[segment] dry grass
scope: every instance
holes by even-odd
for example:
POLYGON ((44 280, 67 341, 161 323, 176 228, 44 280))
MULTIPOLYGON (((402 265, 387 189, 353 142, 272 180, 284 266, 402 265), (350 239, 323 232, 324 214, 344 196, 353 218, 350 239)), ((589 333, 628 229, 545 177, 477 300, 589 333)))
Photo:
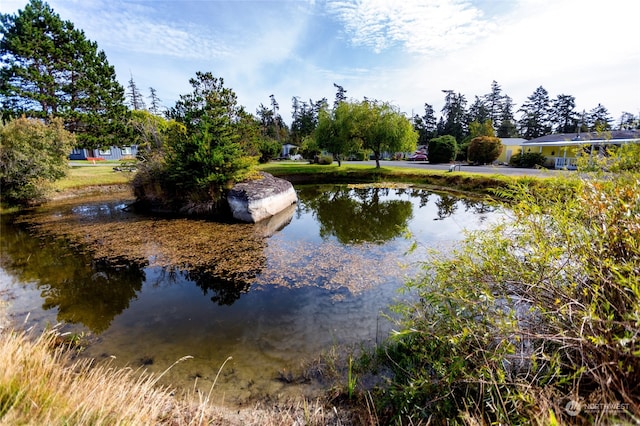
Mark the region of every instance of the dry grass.
MULTIPOLYGON (((181 398, 174 397, 172 389, 156 384, 162 375, 155 375, 129 368, 116 368, 108 363, 95 365, 91 360, 73 360, 73 350, 54 329, 34 338, 29 333, 0 328, 0 424, 45 425, 121 425, 155 424, 166 425, 265 425, 296 424, 319 425, 352 423, 340 419, 339 411, 332 407, 326 408, 320 401, 310 402, 301 400, 272 407, 257 406, 250 409, 234 410, 214 405, 215 401, 209 400, 211 395, 191 394, 181 398)), ((186 357, 175 362, 186 361, 186 357)))

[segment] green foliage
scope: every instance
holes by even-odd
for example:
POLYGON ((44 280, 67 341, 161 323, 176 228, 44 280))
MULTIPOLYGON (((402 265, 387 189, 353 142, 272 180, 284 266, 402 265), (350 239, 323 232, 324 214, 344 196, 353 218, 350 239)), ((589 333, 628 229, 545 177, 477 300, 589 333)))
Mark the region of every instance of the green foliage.
POLYGON ((523 113, 518 123, 522 137, 526 139, 534 139, 551 133, 552 125, 550 120, 551 108, 551 104, 547 90, 540 85, 521 107, 519 111, 523 113))
POLYGON ((52 182, 65 176, 67 168, 67 156, 74 141, 73 135, 64 130, 62 120, 54 118, 48 125, 39 120, 22 117, 11 121, 5 125, 0 124, 0 181, 2 201, 11 204, 27 204, 42 197, 46 188, 46 182, 52 182))
POLYGON ((352 138, 354 121, 351 119, 350 104, 342 101, 331 114, 326 108, 320 111, 318 117, 318 123, 313 135, 316 142, 319 147, 331 153, 340 166, 343 156, 356 146, 356 141, 352 138))
POLYGON ((130 117, 128 126, 131 133, 131 143, 138 146, 138 155, 142 160, 152 152, 162 150, 166 142, 168 137, 172 132, 171 128, 177 124, 175 121, 168 120, 145 110, 135 110, 130 112, 130 117))
POLYGON ((260 154, 259 163, 266 163, 280 155, 282 147, 282 144, 275 140, 269 139, 262 139, 260 146, 260 154))
POLYGON ((174 119, 176 124, 167 127, 166 140, 162 151, 152 158, 149 165, 140 170, 141 175, 134 181, 137 197, 157 196, 173 203, 218 201, 223 198, 226 192, 233 184, 246 176, 254 162, 254 158, 244 154, 240 141, 242 136, 247 134, 247 125, 243 109, 237 106, 235 93, 231 89, 224 87, 223 80, 215 77, 210 73, 198 73, 190 82, 194 90, 191 94, 182 95, 174 107, 169 110, 168 116, 174 119))
POLYGON ((114 68, 110 66, 104 53, 98 50, 97 44, 86 39, 84 33, 68 21, 63 21, 46 3, 39 0, 30 0, 26 7, 15 15, 0 15, 0 75, 3 83, 0 87, 0 97, 2 101, 4 118, 26 115, 47 120, 51 117, 63 117, 66 130, 76 133, 80 145, 94 148, 116 143, 115 136, 123 132, 127 111, 124 105, 124 90, 117 80, 114 68))
MULTIPOLYGON (((561 424, 575 421, 565 410, 566 403, 572 400, 600 405, 624 404, 633 416, 639 416, 640 340, 638 333, 640 305, 640 177, 636 171, 621 171, 601 179, 594 175, 585 180, 578 175, 551 181, 535 188, 520 183, 496 192, 501 198, 510 200, 508 219, 486 230, 471 233, 453 254, 432 254, 424 263, 425 275, 406 286, 417 294, 419 302, 396 307, 403 319, 393 340, 381 358, 395 371, 392 383, 383 391, 381 411, 394 413, 388 422, 411 424, 430 417, 435 424, 447 420, 478 424, 524 424, 552 418, 561 424)), ((611 423, 616 416, 626 419, 624 412, 579 412, 581 423, 611 423)), ((632 149, 627 160, 616 162, 640 161, 640 150, 632 149)))
POLYGON ((499 157, 502 150, 502 144, 499 138, 488 136, 481 136, 471 139, 468 150, 468 158, 470 162, 477 164, 488 164, 493 162, 499 157))
MULTIPOLYGON (((456 156, 456 161, 464 161, 481 162, 469 158, 469 147, 473 139, 479 137, 484 136, 493 138, 495 136, 495 132, 493 128, 493 120, 487 119, 481 123, 477 121, 472 121, 469 125, 469 134, 458 146, 458 152, 456 156)), ((489 162, 496 160, 494 159, 489 162)))
POLYGON ((311 136, 308 136, 303 138, 301 145, 299 149, 300 153, 305 159, 312 160, 322 152, 315 138, 311 136))
POLYGON ((629 171, 634 172, 640 172, 640 161, 637 160, 640 158, 640 141, 633 143, 626 143, 620 146, 608 146, 606 150, 606 155, 602 156, 598 155, 578 155, 578 167, 583 170, 587 170, 593 172, 600 173, 608 171, 615 172, 629 171))
POLYGON ((356 137, 362 141, 362 148, 373 152, 376 162, 376 168, 380 167, 379 161, 382 153, 411 152, 415 150, 418 138, 418 134, 413 128, 411 123, 398 109, 387 103, 372 102, 365 100, 358 105, 355 112, 356 122, 356 137))
POLYGON ((329 165, 333 163, 333 157, 330 155, 322 155, 317 158, 317 163, 321 165, 329 165))
POLYGON ((512 156, 510 160, 509 164, 514 167, 525 168, 532 168, 538 166, 543 166, 547 158, 541 153, 529 152, 523 153, 518 153, 512 156))
POLYGON ((439 163, 444 163, 449 162, 455 159, 458 148, 456 140, 452 135, 445 135, 432 139, 429 144, 428 151, 428 156, 429 162, 434 164, 439 163))
POLYGON ((387 103, 365 100, 359 103, 345 102, 339 102, 331 113, 325 110, 320 112, 318 125, 314 134, 319 147, 331 152, 338 161, 345 155, 362 149, 372 151, 376 160, 376 166, 380 167, 379 161, 383 152, 391 153, 411 151, 415 150, 418 134, 414 129, 410 121, 394 107, 387 103))

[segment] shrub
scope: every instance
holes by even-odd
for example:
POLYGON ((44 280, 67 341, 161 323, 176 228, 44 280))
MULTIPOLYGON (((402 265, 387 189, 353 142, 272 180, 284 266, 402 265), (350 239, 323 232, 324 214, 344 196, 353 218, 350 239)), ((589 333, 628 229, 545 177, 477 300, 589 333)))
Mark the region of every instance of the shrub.
POLYGON ((271 139, 263 139, 260 143, 260 148, 259 146, 260 154, 259 163, 266 163, 275 158, 279 156, 281 152, 282 146, 277 140, 271 139))
POLYGON ((510 165, 514 167, 527 168, 532 168, 538 166, 543 166, 547 158, 541 153, 535 153, 527 152, 525 153, 518 153, 512 156, 510 160, 510 165))
MULTIPOLYGON (((407 286, 419 296, 420 303, 397 306, 404 319, 384 355, 394 372, 393 383, 384 391, 380 411, 393 412, 394 422, 404 424, 430 417, 436 423, 454 417, 460 422, 477 424, 570 423, 625 423, 640 415, 640 336, 637 331, 640 314, 640 204, 640 177, 637 172, 626 171, 600 179, 595 175, 586 180, 576 175, 533 188, 519 183, 496 193, 510 200, 510 218, 489 230, 470 234, 453 254, 435 255, 424 264, 425 275, 407 286), (567 403, 622 408, 616 411, 598 410, 568 411, 567 403)), ((640 149, 633 160, 640 161, 640 149)))
POLYGON ((299 150, 301 155, 306 159, 312 160, 321 153, 321 151, 314 137, 308 136, 303 139, 299 150))
POLYGON ((243 133, 247 130, 242 121, 242 108, 238 106, 235 93, 230 89, 224 87, 223 80, 215 77, 210 73, 198 73, 190 82, 194 90, 191 94, 181 95, 175 106, 166 113, 177 122, 175 126, 171 126, 168 130, 162 152, 154 160, 153 173, 146 175, 150 179, 158 176, 162 178, 155 182, 146 182, 146 186, 156 185, 171 204, 206 203, 218 204, 225 196, 234 183, 240 181, 250 174, 255 158, 245 154, 240 143, 243 133))
POLYGON ((428 147, 428 158, 430 163, 438 163, 449 162, 455 159, 458 147, 456 140, 452 135, 444 135, 430 141, 428 147))
POLYGON ((11 204, 19 204, 23 205, 39 200, 44 194, 48 184, 65 176, 67 168, 67 157, 75 140, 73 135, 65 130, 61 119, 53 119, 48 125, 39 120, 22 117, 14 120, 5 125, 0 124, 0 181, 2 201, 11 204))
POLYGON ((319 156, 317 162, 321 165, 328 165, 332 164, 333 160, 333 157, 330 155, 321 155, 323 156, 319 156))
POLYGON ((500 155, 502 151, 502 144, 499 138, 487 136, 481 136, 472 139, 467 150, 468 160, 473 163, 478 164, 489 164, 496 160, 500 155))

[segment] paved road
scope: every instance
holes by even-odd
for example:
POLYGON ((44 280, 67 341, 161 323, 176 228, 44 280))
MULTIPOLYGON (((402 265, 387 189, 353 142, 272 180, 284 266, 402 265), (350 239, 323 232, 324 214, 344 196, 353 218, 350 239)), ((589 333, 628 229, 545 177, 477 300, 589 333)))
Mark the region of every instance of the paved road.
MULTIPOLYGON (((519 176, 551 176, 568 173, 576 173, 571 171, 557 170, 516 168, 505 166, 479 166, 461 165, 460 171, 468 173, 491 174, 497 174, 519 176)), ((450 164, 430 164, 426 162, 398 161, 380 160, 381 167, 407 167, 419 169, 444 170, 449 170, 450 164)), ((115 167, 120 163, 98 161, 94 164, 88 162, 72 161, 69 166, 102 166, 115 167)), ((343 161, 343 164, 364 165, 375 166, 375 161, 370 160, 366 161, 343 161)))
MULTIPOLYGON (((496 174, 522 176, 551 176, 559 174, 572 173, 576 173, 562 170, 532 169, 524 168, 516 168, 505 166, 480 166, 462 165, 459 169, 463 172, 469 173, 496 174)), ((394 161, 388 161, 382 160, 380 163, 381 167, 389 166, 390 167, 410 167, 418 169, 443 170, 449 170, 450 164, 430 164, 426 162, 394 161)), ((375 166, 375 161, 343 161, 344 164, 363 165, 368 165, 375 166)))

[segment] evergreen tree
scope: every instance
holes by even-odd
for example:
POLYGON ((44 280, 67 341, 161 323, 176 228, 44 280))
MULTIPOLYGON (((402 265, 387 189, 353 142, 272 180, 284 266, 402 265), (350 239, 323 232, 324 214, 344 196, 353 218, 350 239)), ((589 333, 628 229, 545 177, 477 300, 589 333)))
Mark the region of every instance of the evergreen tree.
POLYGON ((419 136, 418 145, 427 145, 431 139, 437 136, 437 121, 434 112, 433 106, 427 103, 424 103, 425 111, 424 116, 415 115, 413 118, 413 125, 419 136))
POLYGON ((146 108, 143 97, 137 87, 133 78, 132 73, 128 82, 128 89, 127 96, 129 100, 129 104, 133 110, 145 110, 146 108))
POLYGON ((557 133, 569 133, 576 132, 578 127, 578 117, 575 111, 575 99, 573 96, 561 94, 552 102, 551 111, 551 117, 552 125, 557 133))
POLYGON ((162 111, 161 99, 157 96, 157 91, 153 87, 149 87, 150 94, 148 98, 150 99, 150 103, 149 110, 152 114, 157 115, 161 115, 162 111))
POLYGON ((473 104, 469 107, 469 111, 467 117, 468 123, 475 121, 483 123, 491 119, 491 114, 489 109, 483 98, 476 96, 473 104))
POLYGON ((346 95, 347 91, 341 86, 335 83, 333 83, 333 85, 337 90, 336 94, 333 108, 336 109, 340 103, 345 102, 347 99, 346 95))
POLYGON ((620 118, 619 130, 629 130, 640 129, 640 116, 635 116, 634 114, 627 112, 623 112, 620 118))
POLYGON ((534 139, 551 133, 552 129, 550 119, 550 102, 548 92, 540 85, 518 111, 522 112, 522 116, 518 123, 521 135, 527 139, 534 139))
POLYGON ((0 82, 0 98, 5 118, 23 114, 48 120, 48 117, 61 117, 64 121, 66 129, 77 134, 79 145, 89 148, 113 144, 118 131, 122 130, 126 120, 126 108, 124 104, 124 90, 117 81, 114 68, 110 66, 103 51, 99 51, 96 43, 86 39, 83 31, 76 29, 71 22, 62 20, 46 3, 39 0, 30 0, 23 10, 14 15, 0 14, 0 82))
POLYGON ((168 186, 163 190, 179 199, 203 200, 210 199, 219 200, 231 184, 243 178, 251 165, 251 161, 243 155, 238 124, 243 116, 244 109, 237 105, 237 96, 231 89, 224 87, 224 79, 215 77, 209 72, 196 72, 196 78, 189 79, 194 92, 180 96, 180 100, 168 112, 168 116, 185 125, 186 131, 184 137, 170 138, 167 142, 165 161, 168 186))
POLYGON ((600 104, 599 104, 588 113, 585 118, 587 127, 589 131, 607 131, 611 130, 611 123, 613 120, 609 114, 608 110, 600 104))
POLYGON ((466 98, 460 93, 456 94, 451 90, 445 90, 442 92, 446 93, 445 100, 445 104, 442 110, 444 117, 442 128, 439 126, 438 135, 451 135, 458 141, 462 141, 468 133, 468 116, 466 110, 466 98))
POLYGON ((299 97, 292 97, 292 113, 291 136, 291 142, 299 145, 305 137, 311 135, 314 131, 318 122, 318 114, 320 109, 317 104, 321 103, 326 104, 326 98, 318 102, 313 102, 310 98, 309 102, 300 102, 299 97))
POLYGON ((261 103, 256 111, 260 124, 262 136, 268 138, 275 140, 279 142, 284 141, 287 137, 288 129, 279 113, 279 105, 275 99, 274 95, 270 95, 271 107, 268 107, 261 103))
MULTIPOLYGON (((502 94, 502 90, 499 84, 494 80, 491 85, 491 92, 483 97, 485 109, 486 109, 489 120, 490 118, 497 128, 501 122, 502 111, 503 109, 503 104, 507 96, 502 94)), ((483 120, 479 120, 480 122, 485 121, 483 120)))
POLYGON ((514 138, 519 136, 517 128, 515 124, 515 119, 513 113, 514 104, 512 100, 508 95, 504 95, 503 100, 500 107, 500 123, 497 127, 496 133, 498 138, 514 138))

